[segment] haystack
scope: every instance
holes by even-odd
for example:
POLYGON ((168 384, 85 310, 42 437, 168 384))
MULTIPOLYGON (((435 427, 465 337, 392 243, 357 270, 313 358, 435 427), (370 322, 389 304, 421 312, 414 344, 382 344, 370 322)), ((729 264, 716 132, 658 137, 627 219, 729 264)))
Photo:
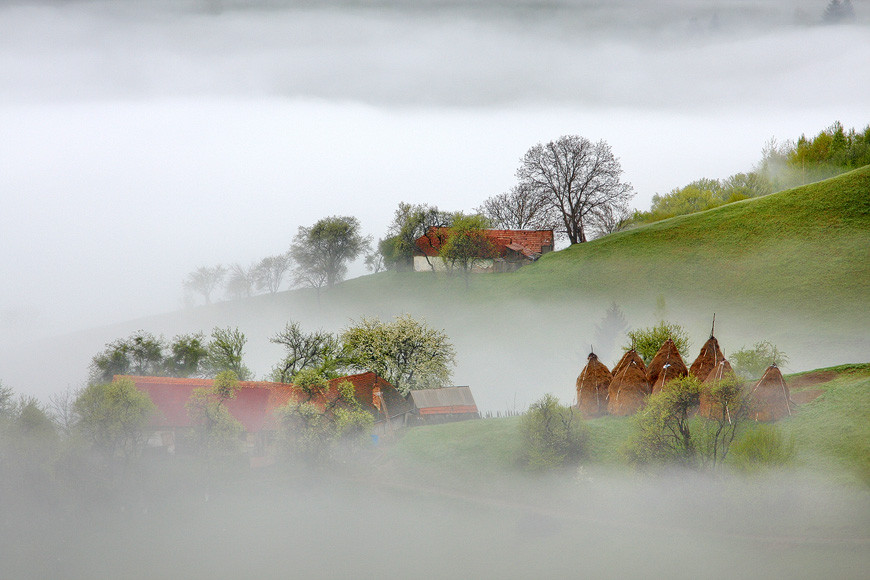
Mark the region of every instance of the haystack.
POLYGON ((698 356, 692 364, 689 370, 690 374, 700 380, 705 381, 711 371, 719 365, 725 358, 719 346, 717 339, 711 334, 710 338, 705 343, 702 347, 698 356))
POLYGON ((612 374, 615 378, 621 370, 632 361, 642 369, 646 374, 647 370, 645 364, 635 349, 629 349, 623 356, 614 367, 612 371, 612 374))
POLYGON ((580 410, 583 417, 597 417, 607 412, 607 401, 608 389, 613 377, 611 373, 604 364, 600 362, 598 358, 594 353, 589 353, 587 363, 576 380, 577 396, 577 406, 580 410))
MULTIPOLYGON (((708 374, 703 382, 706 387, 713 387, 718 383, 725 380, 738 380, 729 362, 725 359, 721 359, 719 363, 708 374)), ((709 393, 709 389, 704 389, 701 394, 700 399, 699 414, 704 417, 711 419, 718 419, 722 417, 723 410, 720 405, 714 403, 710 397, 709 393)), ((730 409, 724 409, 726 418, 730 423, 730 409)))
POLYGON ((617 416, 624 416, 633 414, 639 410, 643 404, 645 397, 652 391, 646 378, 646 371, 642 360, 634 350, 629 350, 614 370, 613 379, 608 390, 608 413, 617 416))
POLYGON ((680 355, 676 346, 672 339, 668 339, 663 344, 652 360, 647 370, 647 378, 650 385, 653 385, 653 392, 657 392, 665 382, 688 375, 688 370, 680 355), (663 383, 659 384, 659 377, 664 373, 666 375, 663 383))
POLYGON ((791 415, 794 404, 790 398, 789 390, 779 370, 775 365, 770 365, 750 393, 750 417, 757 421, 774 421, 791 415))

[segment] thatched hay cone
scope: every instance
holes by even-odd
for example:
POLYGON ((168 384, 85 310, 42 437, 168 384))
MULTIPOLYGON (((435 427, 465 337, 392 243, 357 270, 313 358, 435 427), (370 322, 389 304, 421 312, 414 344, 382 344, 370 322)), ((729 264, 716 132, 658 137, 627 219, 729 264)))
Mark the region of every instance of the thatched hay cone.
POLYGON ((646 379, 646 374, 642 359, 632 350, 623 357, 625 364, 621 361, 622 367, 618 366, 619 371, 613 373, 613 379, 608 390, 608 413, 617 416, 624 416, 634 414, 642 407, 645 398, 650 392, 650 386, 646 379))
POLYGON ((662 390, 668 382, 686 376, 687 373, 682 370, 686 368, 684 364, 681 370, 678 365, 673 365, 669 363, 666 363, 659 374, 655 384, 652 384, 651 393, 654 394, 662 390))
POLYGON ((710 372, 720 364, 725 358, 719 346, 717 339, 712 334, 702 347, 698 356, 689 369, 689 373, 701 381, 705 381, 710 372))
POLYGON ((653 387, 652 391, 657 392, 665 382, 659 383, 660 375, 664 372, 666 377, 664 382, 688 375, 688 370, 675 344, 672 339, 668 339, 662 345, 659 350, 653 358, 647 370, 647 377, 648 381, 653 387))
POLYGON ((626 365, 633 361, 638 366, 646 373, 647 371, 645 364, 640 356, 634 348, 627 351, 614 367, 611 374, 616 377, 618 373, 622 371, 626 365))
POLYGON ((607 401, 608 389, 613 377, 611 373, 604 364, 600 362, 598 358, 594 353, 589 353, 587 363, 576 380, 577 396, 577 405, 583 417, 596 417, 607 413, 607 401))
POLYGON ((750 417, 757 421, 774 421, 791 415, 793 404, 790 398, 789 389, 776 365, 770 365, 750 393, 750 417))
MULTIPOLYGON (((725 380, 738 380, 730 364, 726 359, 722 359, 708 374, 706 378, 703 382, 705 386, 712 387, 718 383, 725 380)), ((730 420, 729 414, 732 411, 728 409, 723 409, 711 399, 708 389, 702 391, 700 398, 699 414, 704 417, 712 419, 717 419, 721 417, 724 411, 726 418, 730 420)))

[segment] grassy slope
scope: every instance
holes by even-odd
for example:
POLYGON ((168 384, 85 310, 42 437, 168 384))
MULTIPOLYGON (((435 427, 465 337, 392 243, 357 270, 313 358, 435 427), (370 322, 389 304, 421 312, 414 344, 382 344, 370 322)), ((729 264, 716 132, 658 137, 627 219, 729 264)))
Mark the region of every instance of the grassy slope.
MULTIPOLYGON (((854 323, 855 310, 862 321, 866 321, 865 307, 870 296, 870 166, 828 180, 786 191, 652 224, 545 255, 542 259, 512 275, 475 277, 471 293, 461 292, 470 303, 528 296, 571 299, 584 295, 630 300, 651 292, 687 302, 699 302, 744 308, 751 306, 776 313, 802 311, 818 319, 836 318, 837 322, 854 323)), ((389 273, 350 281, 337 294, 348 293, 360 300, 374 299, 387 288, 402 287, 408 295, 430 300, 461 287, 461 281, 443 279, 434 283, 429 276, 389 273)))
MULTIPOLYGON (((838 376, 827 382, 805 388, 824 390, 823 395, 811 402, 801 406, 795 416, 777 423, 784 433, 795 438, 797 451, 797 465, 810 471, 824 473, 837 479, 870 484, 870 391, 870 364, 846 365, 813 371, 834 371, 838 376)), ((519 416, 507 419, 490 419, 411 429, 388 453, 393 460, 415 470, 443 475, 448 472, 466 482, 471 475, 483 477, 514 472, 518 469, 515 462, 519 449, 519 416)), ((603 417, 586 422, 590 438, 590 463, 611 466, 624 464, 621 449, 634 428, 630 418, 603 417)))

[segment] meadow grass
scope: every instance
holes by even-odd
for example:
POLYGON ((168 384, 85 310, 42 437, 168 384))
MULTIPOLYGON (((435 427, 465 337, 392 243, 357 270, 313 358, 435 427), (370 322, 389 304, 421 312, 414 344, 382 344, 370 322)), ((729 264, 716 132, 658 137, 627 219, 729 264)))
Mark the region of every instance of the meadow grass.
MULTIPOLYGON (((797 456, 794 466, 846 483, 862 482, 870 487, 870 398, 870 364, 853 364, 814 370, 809 372, 834 372, 836 377, 824 383, 814 384, 810 388, 825 391, 820 397, 799 407, 793 416, 775 423, 786 437, 793 437, 796 444, 797 456)), ((389 458, 432 476, 487 477, 520 473, 522 469, 517 462, 521 447, 520 424, 522 416, 479 420, 412 428, 389 449, 389 458)), ((624 448, 635 427, 632 418, 606 416, 583 421, 588 434, 588 456, 584 463, 609 468, 626 467, 624 448)), ((787 378, 798 377, 800 373, 787 378)))

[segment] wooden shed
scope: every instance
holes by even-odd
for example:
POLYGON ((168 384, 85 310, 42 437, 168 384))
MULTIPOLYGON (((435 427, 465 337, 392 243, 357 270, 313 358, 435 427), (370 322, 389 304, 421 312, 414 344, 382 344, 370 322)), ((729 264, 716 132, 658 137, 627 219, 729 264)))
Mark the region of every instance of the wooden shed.
POLYGON ((469 386, 453 386, 431 389, 413 390, 409 392, 408 399, 412 407, 412 424, 420 425, 452 422, 481 418, 469 386))

